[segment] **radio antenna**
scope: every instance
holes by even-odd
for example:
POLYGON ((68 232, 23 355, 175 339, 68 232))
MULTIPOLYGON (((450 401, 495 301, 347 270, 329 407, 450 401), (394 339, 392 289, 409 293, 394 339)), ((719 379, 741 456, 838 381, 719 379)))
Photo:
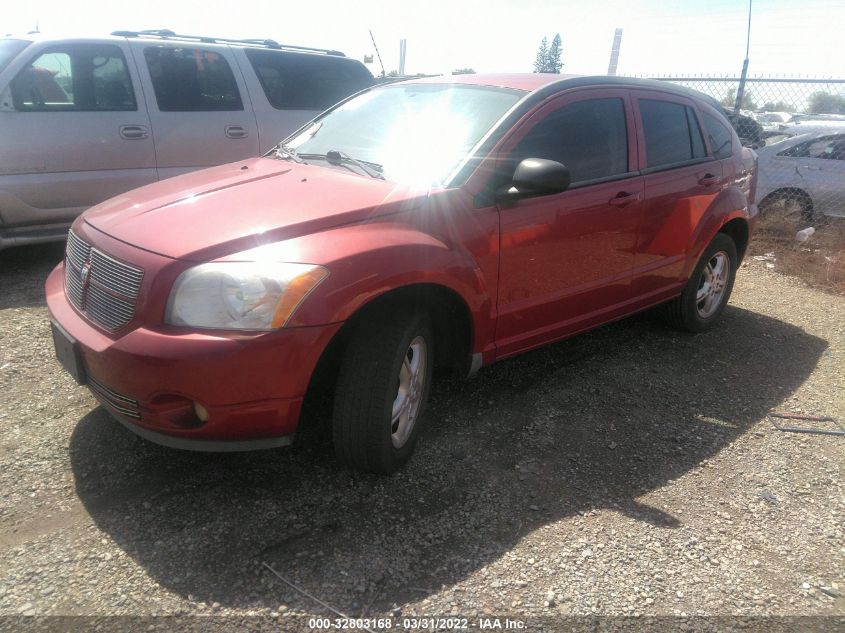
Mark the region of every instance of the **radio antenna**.
POLYGON ((372 30, 370 29, 369 31, 375 50, 377 56, 381 67, 381 77, 385 79, 386 75, 385 70, 380 53, 375 40, 372 30))

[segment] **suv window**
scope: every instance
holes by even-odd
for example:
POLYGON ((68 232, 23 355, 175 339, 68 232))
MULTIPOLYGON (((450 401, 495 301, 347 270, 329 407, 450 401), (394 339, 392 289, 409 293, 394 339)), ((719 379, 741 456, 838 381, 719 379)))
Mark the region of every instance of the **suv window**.
POLYGON ((72 45, 51 49, 43 53, 17 75, 11 83, 12 98, 15 108, 20 111, 133 111, 137 109, 133 87, 121 49, 113 45, 72 45))
POLYGON ((720 159, 730 157, 732 153, 733 136, 729 128, 718 120, 717 118, 703 111, 702 115, 704 126, 707 132, 714 157, 720 159))
POLYGON ((243 110, 243 105, 234 75, 229 65, 222 55, 217 52, 199 49, 160 47, 148 47, 143 50, 152 82, 159 110, 165 112, 208 111, 236 111, 243 110))
POLYGON ((372 85, 374 81, 370 73, 362 66, 345 58, 264 50, 247 49, 246 54, 271 105, 277 109, 322 111, 349 96, 372 85))
POLYGON ((535 125, 519 143, 513 153, 514 165, 525 158, 540 158, 554 160, 563 164, 570 170, 572 183, 588 181, 624 174, 628 171, 628 143, 624 104, 620 97, 579 101, 565 106, 547 116, 535 125))
POLYGON ((705 153, 700 129, 693 110, 685 105, 661 100, 641 99, 639 103, 645 138, 647 162, 647 168, 661 167, 705 157, 705 153))
POLYGON ((780 152, 777 156, 830 159, 837 160, 845 160, 845 136, 839 135, 819 138, 804 142, 780 152))

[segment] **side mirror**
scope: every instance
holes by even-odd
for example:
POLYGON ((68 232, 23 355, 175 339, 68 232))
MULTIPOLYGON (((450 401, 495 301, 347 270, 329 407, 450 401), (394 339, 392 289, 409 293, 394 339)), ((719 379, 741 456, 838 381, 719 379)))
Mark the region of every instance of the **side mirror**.
POLYGON ((570 172, 566 166, 556 161, 536 158, 526 158, 518 164, 513 174, 512 185, 507 193, 512 196, 522 196, 545 195, 563 192, 569 187, 571 180, 570 172))

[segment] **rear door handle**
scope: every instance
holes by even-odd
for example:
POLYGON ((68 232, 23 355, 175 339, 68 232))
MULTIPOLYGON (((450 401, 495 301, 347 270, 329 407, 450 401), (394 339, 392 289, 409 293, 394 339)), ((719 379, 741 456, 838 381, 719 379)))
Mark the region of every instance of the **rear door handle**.
POLYGON ((608 204, 617 207, 624 207, 640 199, 639 193, 632 193, 621 191, 613 198, 608 201, 608 204))
POLYGON ((137 140, 147 138, 148 134, 148 130, 145 126, 135 125, 124 125, 119 127, 119 133, 122 138, 128 140, 137 140))
POLYGON ((698 181, 700 185, 705 186, 709 186, 719 183, 719 177, 709 173, 704 176, 698 181))
POLYGON ((228 138, 237 139, 244 138, 248 136, 248 132, 242 126, 236 125, 226 125, 225 128, 225 133, 228 138))

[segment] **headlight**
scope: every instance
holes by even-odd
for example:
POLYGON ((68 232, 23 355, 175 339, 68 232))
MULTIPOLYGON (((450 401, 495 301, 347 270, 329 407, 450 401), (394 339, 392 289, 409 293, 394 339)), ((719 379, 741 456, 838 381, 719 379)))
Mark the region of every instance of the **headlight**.
POLYGON ((221 262, 198 265, 182 273, 175 282, 168 301, 165 318, 166 323, 173 325, 223 329, 268 330, 283 327, 303 300, 329 273, 326 269, 316 265, 287 263, 257 263, 221 262))

